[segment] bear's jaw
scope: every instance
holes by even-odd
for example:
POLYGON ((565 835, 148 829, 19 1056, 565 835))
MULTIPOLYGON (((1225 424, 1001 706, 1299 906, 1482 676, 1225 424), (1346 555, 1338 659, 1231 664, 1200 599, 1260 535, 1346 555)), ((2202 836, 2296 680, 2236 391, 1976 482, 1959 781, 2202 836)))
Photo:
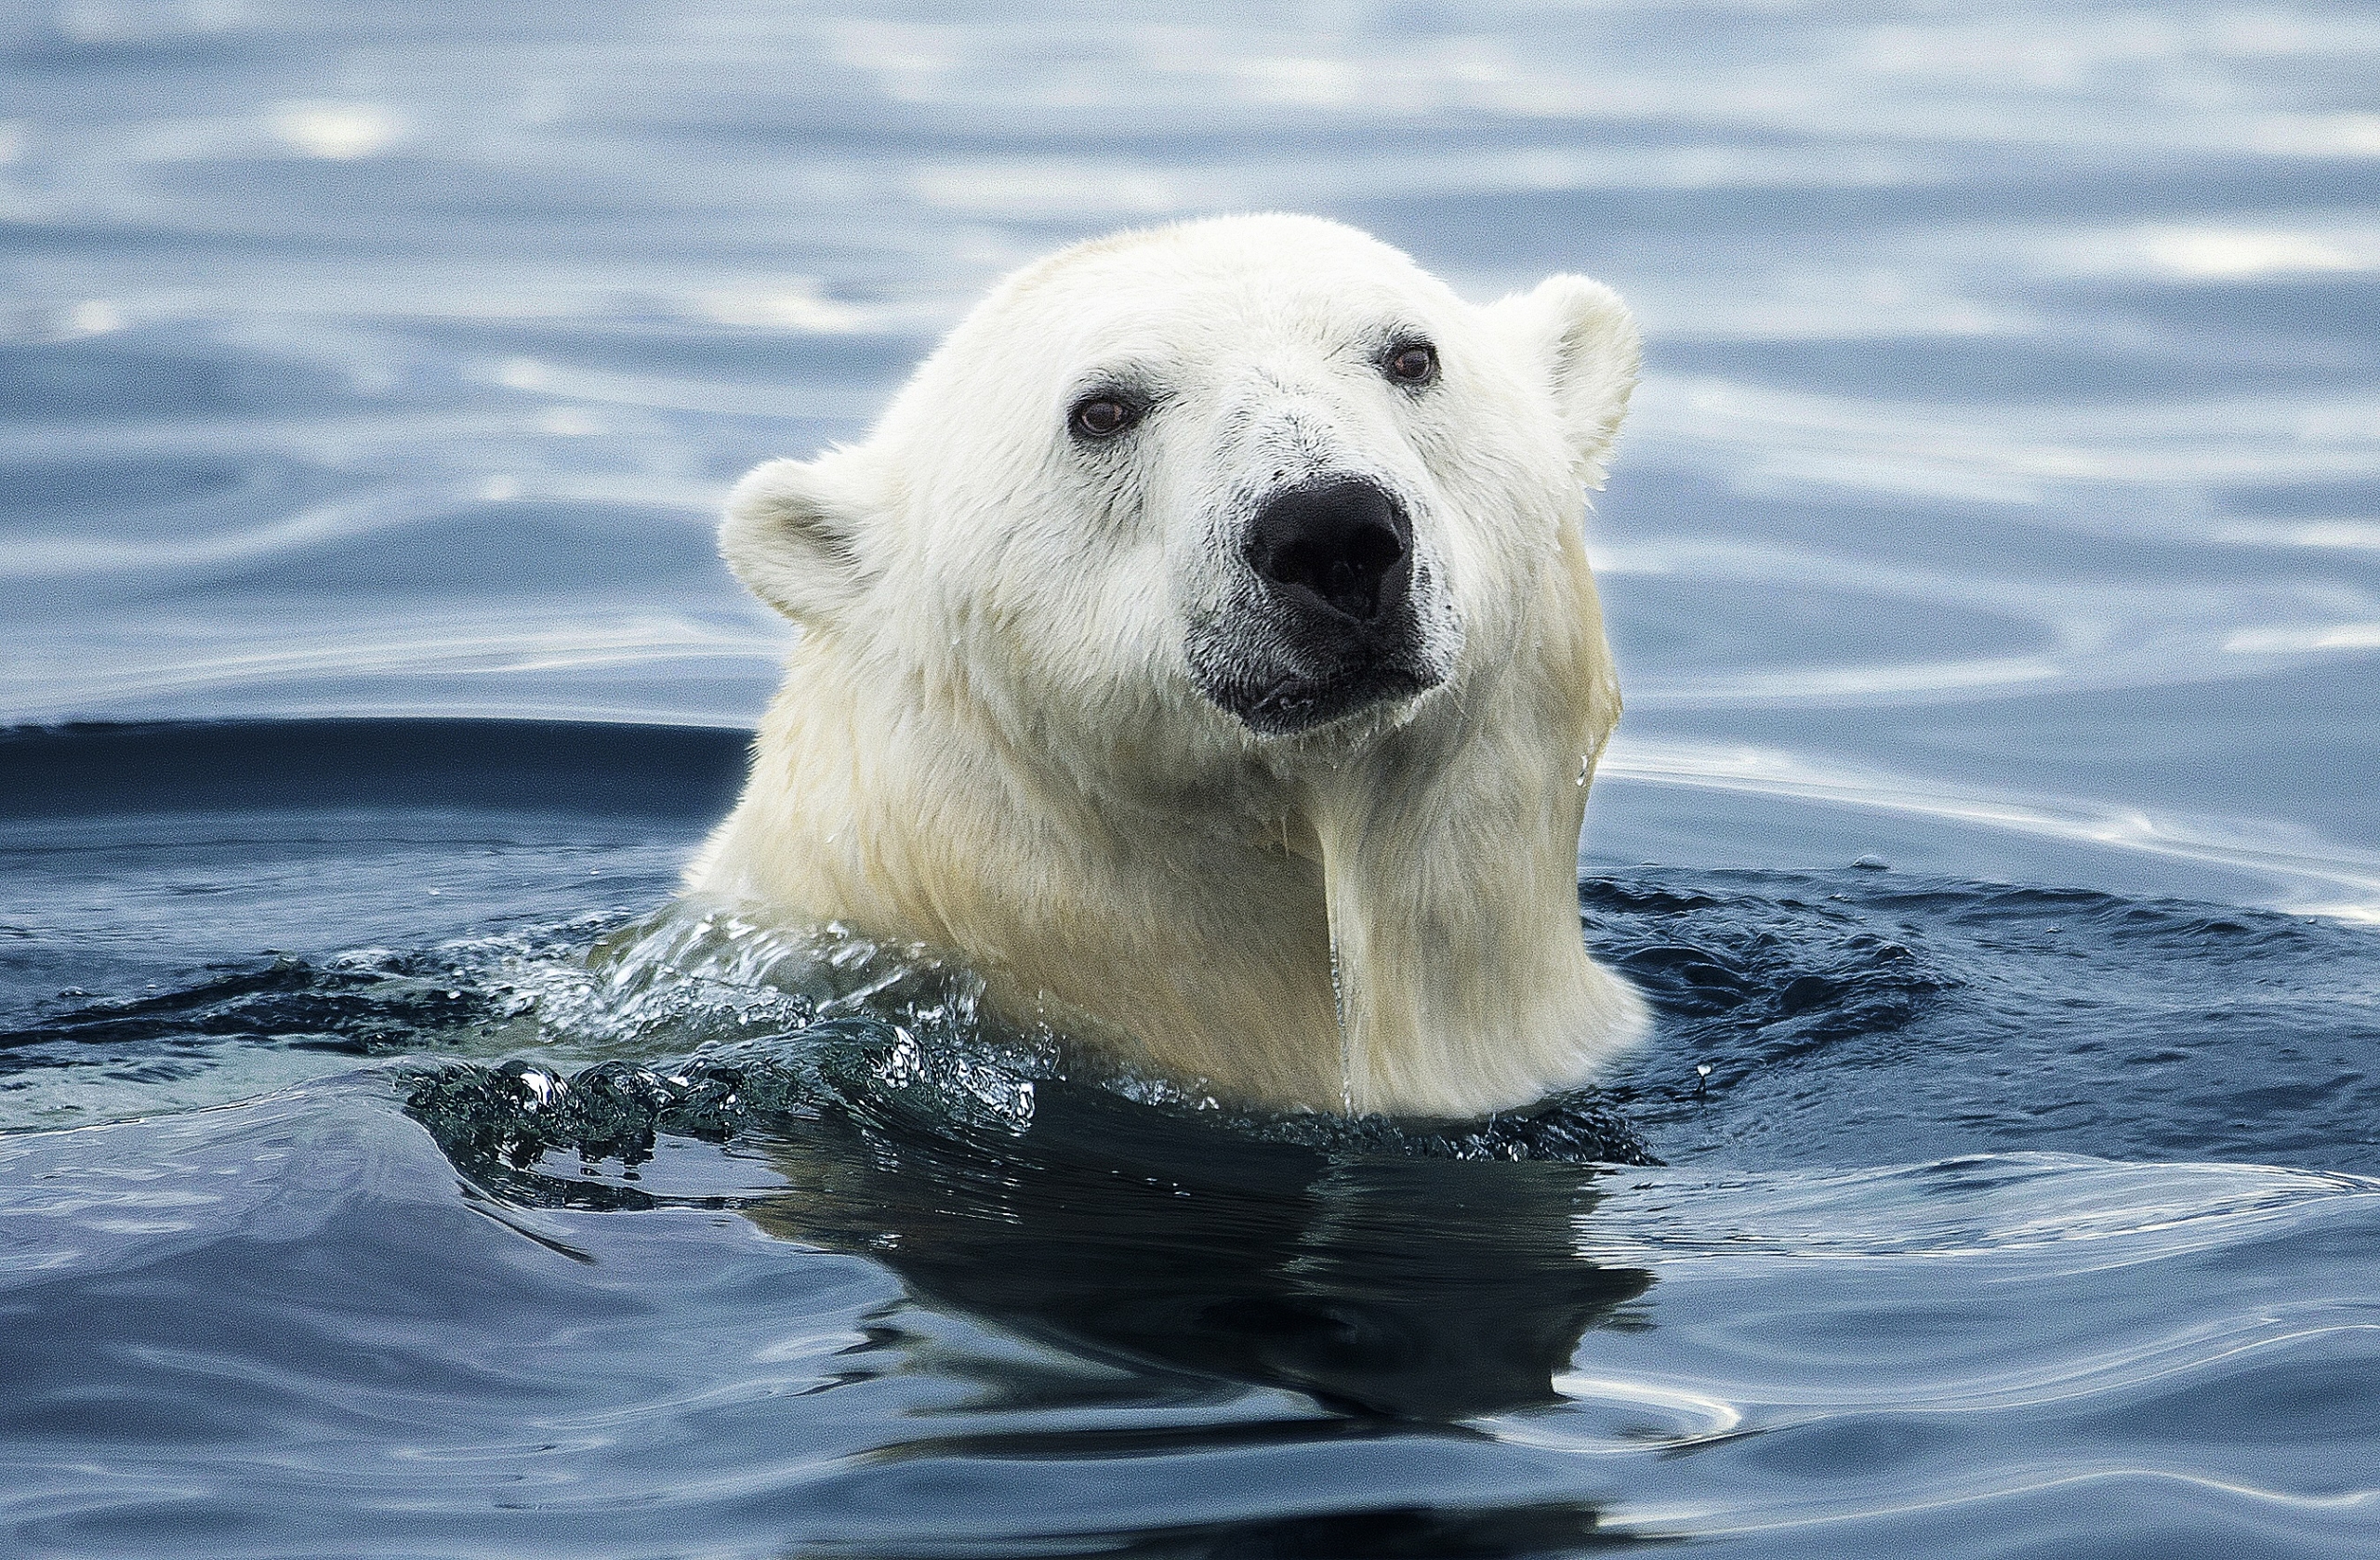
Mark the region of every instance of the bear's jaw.
POLYGON ((1355 723, 1367 715, 1388 717, 1391 725, 1418 700, 1447 681, 1453 659, 1445 644, 1433 644, 1420 615, 1406 610, 1370 626, 1335 625, 1333 633, 1314 633, 1310 625, 1237 602, 1230 610, 1192 619, 1183 641, 1193 685, 1203 698, 1259 738, 1300 737, 1355 723))
POLYGON ((1201 687, 1207 697, 1261 738, 1301 736, 1352 721, 1386 705, 1407 705, 1439 685, 1441 679, 1425 668, 1392 666, 1364 668, 1337 679, 1309 680, 1288 675, 1258 688, 1237 683, 1219 692, 1201 687))

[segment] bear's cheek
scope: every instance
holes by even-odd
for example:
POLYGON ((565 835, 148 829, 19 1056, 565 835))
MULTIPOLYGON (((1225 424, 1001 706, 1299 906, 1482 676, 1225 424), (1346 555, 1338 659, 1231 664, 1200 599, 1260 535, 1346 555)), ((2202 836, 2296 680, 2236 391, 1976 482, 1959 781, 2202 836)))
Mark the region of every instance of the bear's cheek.
POLYGON ((1450 676, 1459 665, 1475 667, 1507 661, 1527 639, 1527 624, 1559 558, 1550 537, 1543 547, 1527 543, 1509 525, 1472 522, 1461 515, 1450 517, 1417 550, 1413 601, 1422 654, 1430 663, 1450 676))

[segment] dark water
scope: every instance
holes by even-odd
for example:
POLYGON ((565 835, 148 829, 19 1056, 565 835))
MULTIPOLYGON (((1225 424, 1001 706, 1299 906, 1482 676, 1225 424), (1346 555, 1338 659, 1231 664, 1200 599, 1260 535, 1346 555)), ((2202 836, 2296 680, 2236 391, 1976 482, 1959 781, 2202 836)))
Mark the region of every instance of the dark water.
POLYGON ((1481 1125, 1250 1117, 1141 1086, 1075 1081, 973 1021, 963 974, 847 943, 813 948, 716 917, 651 913, 741 758, 734 734, 481 721, 89 729, 0 742, 18 904, 0 1069, 5 1504, 24 1553, 1527 1555, 1675 1537, 1726 1538, 1745 1553, 2346 1553, 2370 1548, 2380 1425, 2379 975, 2365 930, 2187 901, 1969 884, 1883 871, 1598 870, 1580 889, 1585 932, 1656 997, 1663 1035, 1607 1091, 1481 1125))
POLYGON ((2380 1555, 2380 22, 2360 5, 1199 8, 280 5, 262 0, 46 0, 0 13, 0 1551, 18 1554, 1521 1556, 1683 1540, 1729 1554, 2380 1555), (1083 1067, 976 1022, 965 974, 887 950, 665 911, 684 853, 723 808, 783 639, 714 561, 709 516, 747 464, 853 436, 935 335, 1007 265, 1120 223, 1270 205, 1366 225, 1480 297, 1570 268, 1613 281, 1648 327, 1648 373, 1590 533, 1630 703, 1589 810, 1581 932, 1654 998, 1659 1033, 1601 1092, 1482 1124, 1254 1117, 1083 1067))

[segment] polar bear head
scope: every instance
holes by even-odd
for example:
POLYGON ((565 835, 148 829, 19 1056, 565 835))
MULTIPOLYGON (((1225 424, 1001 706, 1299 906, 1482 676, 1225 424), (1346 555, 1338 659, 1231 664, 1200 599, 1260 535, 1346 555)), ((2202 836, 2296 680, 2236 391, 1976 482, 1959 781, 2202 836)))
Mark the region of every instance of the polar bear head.
POLYGON ((1119 235, 1070 248, 1009 277, 951 333, 861 444, 759 468, 733 494, 721 548, 744 583, 785 615, 985 707, 994 720, 1143 773, 1332 750, 1409 717, 1417 704, 1514 654, 1559 533, 1577 524, 1581 483, 1595 484, 1637 367, 1633 322, 1606 287, 1569 275, 1482 309, 1466 303, 1394 248, 1343 226, 1308 217, 1233 217, 1119 235))

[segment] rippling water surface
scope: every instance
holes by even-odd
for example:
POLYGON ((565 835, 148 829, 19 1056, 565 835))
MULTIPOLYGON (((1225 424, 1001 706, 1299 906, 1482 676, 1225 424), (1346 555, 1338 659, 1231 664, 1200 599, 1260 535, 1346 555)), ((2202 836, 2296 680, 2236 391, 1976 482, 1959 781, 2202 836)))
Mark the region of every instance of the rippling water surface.
POLYGON ((2357 7, 1232 8, 1160 20, 1111 8, 362 7, 81 0, 0 17, 0 1547, 29 1554, 1523 1556, 1683 1540, 1742 1554, 2258 1555, 2380 1553, 2380 19, 2357 7), (965 972, 828 932, 799 939, 668 901, 682 855, 726 803, 782 639, 712 558, 710 513, 747 463, 854 435, 932 337, 1005 266, 1117 224, 1250 205, 1318 210, 1370 227, 1478 297, 1579 268, 1620 285, 1649 329, 1648 377, 1590 531, 1631 706, 1589 812, 1581 930, 1655 999, 1659 1035, 1601 1091, 1480 1124, 1252 1116, 983 1025, 965 972))

